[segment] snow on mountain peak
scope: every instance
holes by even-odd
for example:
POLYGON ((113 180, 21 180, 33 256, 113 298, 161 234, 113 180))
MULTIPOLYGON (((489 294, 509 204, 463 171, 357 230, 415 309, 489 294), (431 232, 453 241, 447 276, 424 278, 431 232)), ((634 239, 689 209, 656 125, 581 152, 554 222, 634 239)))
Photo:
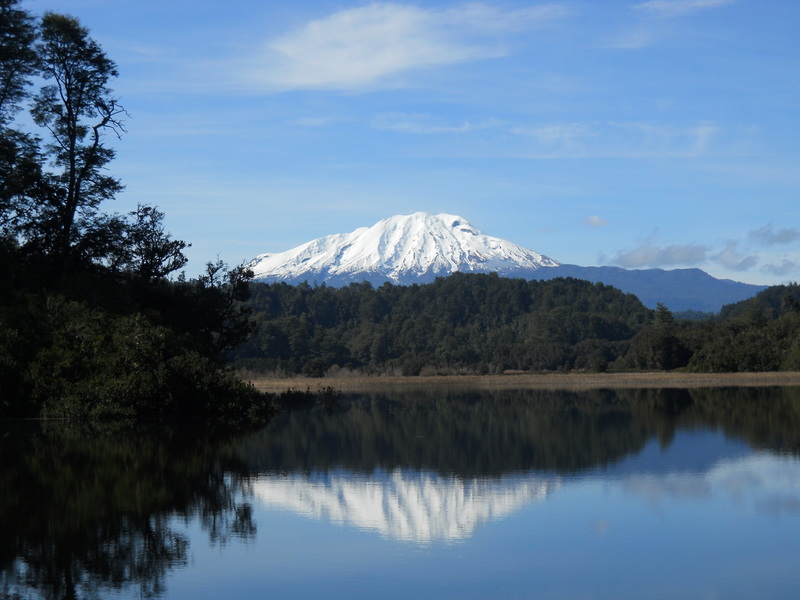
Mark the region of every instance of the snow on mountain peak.
POLYGON ((386 281, 403 284, 418 281, 429 281, 436 277, 454 272, 492 272, 505 273, 521 269, 534 270, 544 266, 558 266, 557 261, 507 241, 485 235, 461 217, 444 213, 436 215, 419 212, 411 215, 398 215, 380 221, 371 227, 363 227, 347 234, 335 234, 316 239, 285 252, 259 255, 250 264, 257 280, 296 282, 304 280, 310 281, 340 283, 362 280, 377 282, 386 281))

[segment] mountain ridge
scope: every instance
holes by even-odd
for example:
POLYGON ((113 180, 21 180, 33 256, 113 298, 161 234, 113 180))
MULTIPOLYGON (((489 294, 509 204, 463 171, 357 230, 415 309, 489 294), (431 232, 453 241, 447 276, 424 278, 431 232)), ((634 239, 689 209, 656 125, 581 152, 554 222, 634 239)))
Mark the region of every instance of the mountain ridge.
POLYGON ((435 215, 419 212, 408 215, 398 215, 384 219, 370 227, 361 227, 349 233, 324 236, 283 252, 261 254, 250 262, 255 281, 296 285, 304 282, 340 287, 356 282, 368 282, 374 285, 389 283, 398 285, 423 284, 455 272, 476 273, 495 273, 505 277, 544 280, 560 277, 570 277, 613 286, 625 292, 634 294, 650 309, 661 303, 674 311, 718 312, 723 306, 748 299, 768 287, 715 278, 698 268, 669 270, 657 269, 630 270, 611 266, 589 267, 561 263, 547 256, 505 240, 483 234, 462 217, 446 213, 435 215))

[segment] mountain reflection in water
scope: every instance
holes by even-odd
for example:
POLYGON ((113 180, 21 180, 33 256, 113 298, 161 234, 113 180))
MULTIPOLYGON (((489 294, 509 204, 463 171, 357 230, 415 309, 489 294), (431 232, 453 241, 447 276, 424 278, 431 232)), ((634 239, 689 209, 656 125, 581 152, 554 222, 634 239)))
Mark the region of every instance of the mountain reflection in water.
MULTIPOLYGON (((334 522, 343 535, 352 527, 388 544, 396 540, 428 548, 439 579, 462 562, 448 563, 437 542, 469 544, 468 556, 485 556, 473 566, 473 583, 493 581, 492 561, 504 561, 504 581, 528 585, 534 572, 541 582, 573 564, 568 557, 547 570, 532 571, 529 545, 518 546, 529 537, 546 544, 556 561, 561 539, 570 540, 567 524, 589 517, 573 513, 575 490, 591 489, 601 505, 620 495, 657 507, 706 498, 720 500, 747 513, 730 512, 725 528, 744 526, 745 536, 763 536, 772 523, 752 520, 754 515, 785 520, 775 536, 800 534, 800 389, 627 390, 575 393, 542 391, 440 392, 423 395, 379 394, 344 397, 339 405, 286 411, 260 432, 234 436, 198 430, 156 428, 130 430, 53 423, 4 426, 0 436, 0 597, 17 598, 161 597, 215 597, 212 588, 233 598, 269 595, 318 596, 338 575, 319 560, 336 561, 340 543, 293 533, 292 547, 304 543, 303 558, 293 558, 275 535, 288 509, 299 518, 334 522), (470 546, 478 536, 499 521, 514 522, 521 537, 493 550, 470 546), (528 531, 514 519, 532 508, 555 517, 528 531), (321 588, 303 576, 309 569, 317 573, 321 588), (246 555, 237 555, 236 546, 244 540, 251 549, 246 555), (220 550, 205 562, 211 545, 220 550)), ((396 563, 376 565, 375 548, 364 547, 346 568, 379 570, 384 578, 400 568, 398 593, 423 597, 424 568, 409 576, 411 554, 396 563)), ((715 535, 690 527, 681 533, 705 553, 717 552, 715 535)), ((567 580, 592 582, 592 564, 575 560, 582 578, 563 573, 567 580)), ((626 526, 620 519, 593 518, 597 533, 626 526)), ((788 571, 777 576, 786 589, 800 592, 800 582, 788 571)), ((465 597, 480 592, 453 578, 449 583, 465 597)), ((376 591, 361 573, 361 598, 376 591)), ((641 560, 636 552, 623 556, 620 563, 641 560)), ((752 550, 765 556, 764 540, 752 550)), ((684 559, 665 557, 670 568, 684 559)), ((657 541, 661 535, 651 527, 647 534, 657 541)), ((799 557, 780 548, 789 562, 799 557)), ((744 576, 746 569, 734 569, 730 576, 744 576)), ((751 539, 737 545, 746 553, 751 539)))
MULTIPOLYGON (((316 410, 285 413, 248 445, 243 457, 259 475, 252 484, 255 499, 267 507, 285 509, 310 518, 375 531, 386 537, 423 544, 468 538, 479 524, 501 518, 556 491, 568 478, 596 473, 625 480, 629 490, 645 494, 661 484, 676 494, 680 491, 711 494, 725 463, 717 462, 750 452, 746 445, 708 431, 700 435, 684 435, 667 458, 663 454, 680 428, 718 427, 720 418, 744 427, 738 434, 763 445, 766 432, 762 420, 751 418, 767 403, 775 405, 774 390, 759 400, 758 392, 745 393, 740 399, 733 390, 660 390, 611 392, 606 390, 584 393, 514 391, 463 394, 353 397, 335 412, 316 410)), ((797 432, 790 433, 787 429, 767 437, 772 446, 797 442, 797 432)), ((743 475, 752 483, 763 483, 758 469, 747 469, 743 475)))
POLYGON ((424 544, 439 540, 457 540, 470 536, 478 524, 506 516, 534 500, 543 498, 559 485, 556 479, 514 474, 496 479, 465 479, 433 473, 396 469, 391 472, 378 471, 367 475, 344 471, 321 473, 259 476, 253 483, 254 497, 269 507, 285 508, 309 517, 376 531, 391 538, 424 544))

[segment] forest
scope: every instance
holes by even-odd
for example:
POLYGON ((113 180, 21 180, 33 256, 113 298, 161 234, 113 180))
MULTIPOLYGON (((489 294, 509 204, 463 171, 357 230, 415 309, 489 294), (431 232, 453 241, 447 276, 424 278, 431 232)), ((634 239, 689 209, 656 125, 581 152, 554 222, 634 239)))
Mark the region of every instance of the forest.
POLYGON ((222 356, 251 332, 244 300, 248 292, 248 271, 243 267, 229 268, 220 261, 208 263, 203 274, 190 281, 178 273, 186 263, 185 242, 173 239, 164 226, 164 214, 154 206, 141 205, 128 215, 105 212, 105 207, 124 187, 107 169, 115 154, 107 139, 124 135, 126 112, 108 86, 118 74, 114 63, 74 17, 48 12, 39 19, 19 8, 19 0, 0 0, 0 247, 0 416, 90 417, 99 418, 213 418, 217 420, 266 419, 273 411, 271 400, 237 378, 222 356))
POLYGON ((537 281, 458 273, 426 285, 397 286, 354 283, 346 287, 254 283, 245 265, 230 268, 218 259, 192 280, 184 276, 186 242, 173 239, 157 206, 141 205, 126 215, 105 210, 124 185, 108 171, 116 153, 108 141, 124 135, 127 113, 109 86, 118 75, 116 65, 75 18, 48 11, 40 19, 21 9, 19 0, 0 0, 0 323, 0 417, 85 417, 115 419, 196 418, 256 422, 275 413, 273 401, 240 378, 251 374, 374 375, 488 374, 512 371, 625 370, 761 371, 800 370, 800 291, 797 284, 769 288, 751 300, 727 307, 718 315, 692 320, 678 319, 663 306, 649 311, 636 297, 609 286, 568 278, 537 281))
POLYGON ((772 286, 750 300, 727 306, 719 314, 680 320, 662 305, 649 311, 636 297, 606 285, 568 278, 532 282, 489 274, 455 274, 425 285, 397 286, 386 284, 374 289, 368 282, 342 287, 253 283, 249 302, 256 333, 229 354, 238 368, 254 373, 297 374, 320 377, 329 374, 399 375, 480 374, 526 371, 686 370, 704 372, 800 370, 800 285, 772 286))

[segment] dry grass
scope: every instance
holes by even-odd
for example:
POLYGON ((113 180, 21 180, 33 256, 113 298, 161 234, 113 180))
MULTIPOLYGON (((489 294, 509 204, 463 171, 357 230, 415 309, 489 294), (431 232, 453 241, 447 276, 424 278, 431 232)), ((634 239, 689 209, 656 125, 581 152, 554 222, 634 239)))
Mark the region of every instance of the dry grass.
POLYGON ((728 373, 637 372, 633 373, 570 373, 516 374, 474 376, 468 375, 413 377, 366 376, 358 377, 328 377, 320 379, 302 377, 284 378, 251 378, 251 382, 261 391, 276 393, 292 389, 317 391, 323 388, 332 387, 344 392, 365 392, 382 390, 432 388, 440 386, 458 386, 474 389, 536 389, 577 390, 607 388, 678 388, 723 387, 788 386, 800 386, 800 372, 728 373))

